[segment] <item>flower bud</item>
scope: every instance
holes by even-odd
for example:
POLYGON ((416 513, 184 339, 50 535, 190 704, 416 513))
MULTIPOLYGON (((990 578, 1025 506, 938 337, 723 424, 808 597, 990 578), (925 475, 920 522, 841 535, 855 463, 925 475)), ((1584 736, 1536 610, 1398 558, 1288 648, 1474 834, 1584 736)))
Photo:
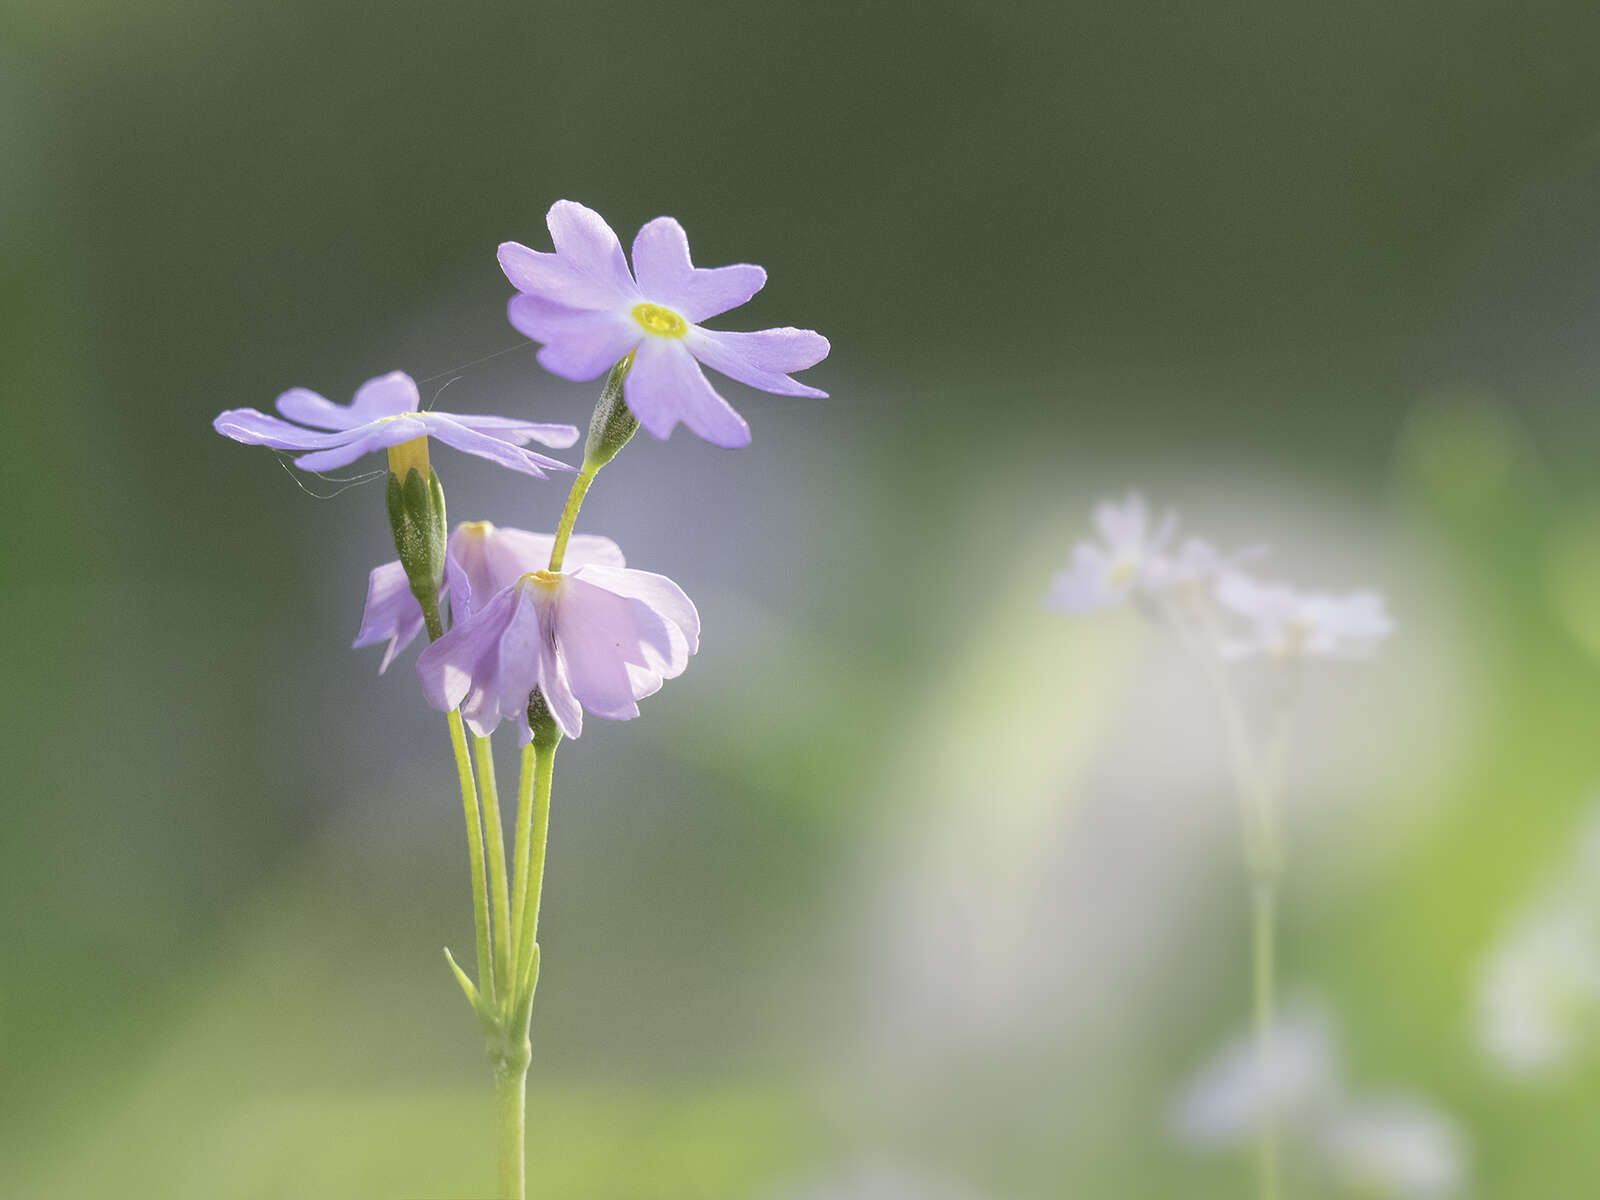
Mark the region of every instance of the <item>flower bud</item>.
POLYGON ((585 445, 584 471, 591 473, 610 461, 632 437, 639 428, 639 423, 627 406, 624 397, 623 382, 634 360, 634 353, 630 353, 613 366, 607 377, 594 411, 585 445))
POLYGON ((387 482, 386 500, 395 546, 412 591, 421 606, 432 638, 438 637, 443 630, 438 615, 438 595, 443 579, 448 537, 445 502, 440 483, 428 460, 427 437, 423 437, 388 448, 390 471, 387 482))
POLYGON ((541 690, 535 687, 530 694, 527 713, 530 728, 532 732, 532 742, 539 751, 546 752, 554 748, 563 736, 550 711, 541 690))

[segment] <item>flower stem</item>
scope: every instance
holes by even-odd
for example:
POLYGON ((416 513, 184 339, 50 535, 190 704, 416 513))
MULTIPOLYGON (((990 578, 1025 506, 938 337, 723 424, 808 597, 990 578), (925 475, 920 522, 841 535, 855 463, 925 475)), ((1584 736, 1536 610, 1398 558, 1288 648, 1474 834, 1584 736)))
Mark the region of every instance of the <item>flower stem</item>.
POLYGON ((591 468, 587 463, 574 480, 557 528, 548 568, 552 572, 560 572, 565 550, 583 500, 599 468, 591 468))
MULTIPOLYGON (((503 828, 490 738, 473 736, 474 754, 481 791, 483 818, 487 833, 488 882, 492 916, 492 942, 497 978, 508 981, 512 978, 509 906, 503 828)), ((513 989, 505 988, 505 995, 509 996, 513 989)))
POLYGON ((528 1058, 524 1042, 524 1052, 520 1057, 520 1067, 515 1060, 497 1064, 495 1074, 496 1100, 496 1125, 498 1149, 498 1200, 525 1200, 525 1095, 528 1058))
POLYGON ((516 960, 520 964, 527 893, 527 874, 532 822, 532 798, 536 756, 535 746, 530 742, 522 751, 515 830, 515 857, 511 877, 512 882, 511 943, 516 960))
MULTIPOLYGON (((1255 881, 1252 890, 1252 948, 1254 1025, 1259 1074, 1264 1084, 1272 1075, 1272 1064, 1275 1015, 1275 925, 1276 887, 1270 879, 1260 878, 1255 881)), ((1274 1104, 1268 1103, 1263 1107, 1257 1132, 1256 1157, 1259 1200, 1278 1200, 1281 1195, 1279 1152, 1279 1117, 1274 1104)))
POLYGON ((484 845, 477 791, 468 755, 462 719, 458 710, 452 710, 446 715, 460 783, 469 851, 469 867, 473 896, 478 977, 477 985, 481 995, 492 1005, 496 997, 495 976, 491 952, 489 912, 485 881, 484 845))
POLYGON ((549 815, 553 780, 553 765, 560 734, 554 731, 548 738, 537 736, 533 743, 535 763, 532 816, 528 840, 529 849, 523 886, 525 899, 516 964, 517 1002, 513 1008, 512 1025, 513 1032, 527 1029, 537 977, 538 950, 537 937, 548 836, 549 815))

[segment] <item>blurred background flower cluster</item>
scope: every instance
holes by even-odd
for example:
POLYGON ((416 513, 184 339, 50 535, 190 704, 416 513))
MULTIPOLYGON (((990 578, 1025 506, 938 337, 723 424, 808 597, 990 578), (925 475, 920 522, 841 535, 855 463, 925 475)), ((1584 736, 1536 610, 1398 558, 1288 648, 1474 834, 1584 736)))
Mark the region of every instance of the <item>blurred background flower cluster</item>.
MULTIPOLYGON (((705 630, 696 665, 627 729, 596 722, 569 755, 553 823, 529 1107, 531 1178, 559 1198, 1238 1197, 1249 1180, 1244 1155, 1193 1153, 1173 1109, 1246 1019, 1248 996, 1236 814, 1209 698, 1176 649, 1128 612, 1069 622, 1043 604, 1096 499, 1140 487, 1228 546, 1271 543, 1273 572, 1312 589, 1379 588, 1397 628, 1375 661, 1320 671, 1305 687, 1290 778, 1282 978, 1326 1012, 1344 1078, 1448 1113, 1470 1195, 1572 1198, 1600 1179, 1592 807, 1600 781, 1600 342, 1600 12, 1591 7, 1072 4, 398 4, 20 0, 0 18, 0 337, 8 374, 0 610, 8 635, 0 694, 0 1196, 469 1197, 486 1189, 492 1142, 478 1038, 438 952, 472 940, 447 748, 406 659, 378 678, 374 652, 351 653, 368 569, 391 556, 380 485, 309 480, 216 438, 210 416, 304 384, 333 397, 400 367, 442 408, 584 424, 597 388, 551 379, 505 320, 497 243, 537 240, 550 202, 575 197, 628 230, 663 212, 684 222, 701 263, 760 262, 783 287, 739 315, 826 330, 834 353, 806 376, 829 400, 780 399, 728 385, 755 438, 736 456, 686 437, 632 444, 589 499, 579 528, 642 547, 697 600, 705 630)), ((561 490, 440 459, 452 515, 550 530, 561 490)))

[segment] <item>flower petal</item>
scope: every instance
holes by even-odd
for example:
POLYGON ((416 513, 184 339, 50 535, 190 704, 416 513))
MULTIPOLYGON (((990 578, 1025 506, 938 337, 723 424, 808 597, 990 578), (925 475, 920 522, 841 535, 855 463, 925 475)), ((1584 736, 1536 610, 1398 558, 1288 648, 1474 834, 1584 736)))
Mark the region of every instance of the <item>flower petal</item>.
POLYGON ((330 430, 346 430, 364 422, 354 416, 349 406, 337 404, 306 388, 297 387, 280 394, 276 401, 277 410, 285 417, 309 426, 330 430))
POLYGON ((387 640, 388 644, 379 667, 380 674, 384 673, 396 655, 408 646, 422 630, 424 622, 422 610, 411 591, 403 566, 397 561, 383 564, 371 570, 360 630, 351 648, 359 648, 387 640))
POLYGON ((687 338, 691 350, 700 361, 737 381, 775 394, 824 398, 826 393, 788 378, 787 372, 804 369, 820 361, 829 353, 830 346, 826 338, 812 330, 785 327, 751 332, 717 331, 695 328, 687 338))
POLYGON ((445 414, 423 413, 417 416, 425 425, 427 434, 441 442, 461 451, 538 478, 545 478, 545 470, 572 471, 576 468, 549 457, 463 426, 445 414))
POLYGON ((663 216, 649 222, 641 228, 633 244, 633 264, 641 294, 675 310, 691 322, 699 322, 748 302, 766 283, 765 269, 749 263, 710 269, 693 267, 687 237, 677 220, 663 216))
POLYGON ((472 415, 440 412, 436 414, 467 428, 519 446, 531 441, 555 448, 568 448, 578 440, 579 432, 575 426, 562 423, 540 423, 493 415, 472 415))
POLYGON ((427 702, 436 709, 447 712, 459 706, 473 689, 492 685, 491 676, 498 662, 498 643, 517 596, 507 588, 471 618, 458 621, 451 629, 425 649, 417 660, 416 668, 427 702))
POLYGON ((614 593, 643 603, 669 627, 680 635, 666 657, 670 668, 663 671, 668 679, 682 673, 688 656, 697 652, 700 632, 700 619, 692 601, 675 582, 659 574, 592 562, 575 570, 583 579, 614 593), (680 641, 682 648, 680 655, 677 645, 680 641))
POLYGON ((356 390, 349 410, 354 422, 361 423, 369 422, 385 416, 394 416, 415 412, 419 408, 420 398, 416 383, 405 372, 396 371, 367 380, 356 390))
POLYGON ((502 243, 497 254, 507 278, 517 289, 572 308, 624 311, 640 298, 615 234, 594 211, 570 201, 559 201, 550 209, 547 219, 556 253, 539 252, 515 242, 502 243))
POLYGON ((307 430, 253 408, 225 410, 214 419, 213 426, 217 432, 238 442, 286 450, 309 450, 343 445, 353 439, 350 431, 322 432, 307 430))
POLYGON ((544 344, 538 355, 539 363, 554 374, 576 381, 591 380, 606 371, 638 344, 644 336, 643 329, 623 311, 614 309, 568 309, 552 304, 538 296, 522 294, 512 298, 508 305, 508 320, 520 333, 544 344))
POLYGON ((639 715, 624 658, 639 659, 639 634, 633 602, 575 576, 564 578, 554 618, 557 647, 566 665, 573 695, 592 713, 612 719, 630 719, 639 715))
POLYGON ((642 426, 658 438, 665 439, 680 420, 705 441, 730 449, 748 445, 751 437, 747 423, 710 385, 688 348, 676 339, 646 337, 639 347, 635 361, 624 382, 625 401, 642 426))
POLYGON ((416 417, 404 417, 391 420, 378 420, 347 431, 345 445, 301 456, 296 461, 296 466, 306 471, 328 471, 348 465, 366 454, 423 436, 430 430, 416 417))

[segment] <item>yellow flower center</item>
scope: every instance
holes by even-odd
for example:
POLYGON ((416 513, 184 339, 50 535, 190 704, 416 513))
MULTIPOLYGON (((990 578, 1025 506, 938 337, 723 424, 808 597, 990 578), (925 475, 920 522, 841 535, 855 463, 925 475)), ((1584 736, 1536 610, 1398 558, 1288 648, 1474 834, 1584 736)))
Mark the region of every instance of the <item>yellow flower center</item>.
POLYGON ((561 573, 542 569, 537 571, 525 573, 521 578, 519 582, 531 584, 549 590, 553 590, 560 584, 562 577, 561 573))
POLYGON ((407 478, 409 471, 415 469, 426 480, 430 472, 427 437, 423 436, 387 448, 389 470, 403 482, 407 478))
POLYGON ((632 309, 632 316, 647 332, 662 337, 683 338, 687 330, 687 323, 679 314, 667 308, 648 302, 642 302, 632 309))
POLYGON ((1138 563, 1127 559, 1122 559, 1114 564, 1108 574, 1108 580, 1112 587, 1124 587, 1133 583, 1138 573, 1138 563))
POLYGON ((487 521, 475 521, 473 522, 464 522, 458 526, 458 532, 463 534, 481 538, 487 537, 493 531, 494 527, 492 523, 487 521))

